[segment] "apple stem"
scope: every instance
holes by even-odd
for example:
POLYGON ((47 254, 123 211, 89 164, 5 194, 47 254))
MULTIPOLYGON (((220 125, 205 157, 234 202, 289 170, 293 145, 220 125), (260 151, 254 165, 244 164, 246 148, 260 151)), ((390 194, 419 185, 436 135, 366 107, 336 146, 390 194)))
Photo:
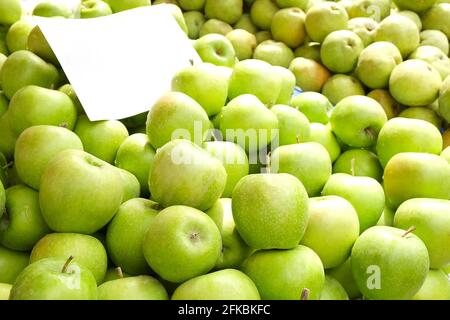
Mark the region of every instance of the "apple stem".
POLYGON ((300 142, 300 135, 297 135, 296 138, 296 143, 299 144, 300 142))
POLYGON ((373 128, 369 127, 365 128, 364 130, 367 135, 371 140, 375 139, 376 135, 376 133, 373 128))
POLYGON ((70 256, 67 260, 63 266, 62 271, 61 269, 61 273, 65 273, 66 272, 68 267, 73 260, 75 258, 72 256, 70 256))
POLYGON ((409 234, 415 231, 416 229, 416 227, 414 226, 410 226, 412 227, 408 228, 402 236, 403 237, 405 237, 409 234))
POLYGON ((299 300, 305 301, 303 300, 307 300, 309 299, 310 291, 308 288, 303 288, 303 289, 301 293, 301 299, 299 300))
POLYGON ((11 161, 9 162, 1 168, 3 169, 4 170, 5 170, 12 167, 14 163, 15 162, 11 161))
POLYGON ((351 175, 354 176, 355 176, 355 158, 352 158, 351 163, 351 175))
POLYGON ((271 152, 269 152, 266 157, 266 173, 271 173, 271 152))
POLYGON ((64 122, 65 123, 60 124, 59 127, 66 128, 68 127, 68 124, 64 122))
POLYGON ((192 67, 194 64, 194 60, 193 59, 189 59, 189 61, 192 67))
POLYGON ((124 277, 121 267, 117 267, 116 270, 117 273, 120 279, 123 279, 124 277))

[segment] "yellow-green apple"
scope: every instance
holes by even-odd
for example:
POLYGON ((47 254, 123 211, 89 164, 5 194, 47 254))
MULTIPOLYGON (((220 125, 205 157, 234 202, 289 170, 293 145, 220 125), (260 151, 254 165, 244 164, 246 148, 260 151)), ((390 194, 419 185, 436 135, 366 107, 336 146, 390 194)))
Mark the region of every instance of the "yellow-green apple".
POLYGON ((450 18, 450 3, 437 3, 434 5, 422 15, 423 28, 428 31, 429 29, 442 31, 450 39, 450 27, 447 22, 450 18))
POLYGON ((232 67, 235 63, 235 59, 236 57, 234 48, 232 44, 224 35, 216 34, 208 34, 203 36, 199 39, 194 42, 194 47, 201 58, 204 62, 208 62, 214 64, 218 66, 223 66, 232 67))
POLYGON ((122 271, 120 267, 112 267, 107 270, 107 271, 104 278, 103 283, 114 280, 130 277, 131 276, 122 271))
POLYGON ((21 1, 17 0, 0 0, 0 24, 9 25, 11 25, 20 19, 22 15, 22 12, 21 1))
POLYGON ((429 108, 425 107, 409 107, 411 108, 407 108, 401 112, 397 117, 416 119, 427 121, 434 125, 439 129, 441 128, 442 120, 442 118, 433 110, 429 108))
POLYGON ((22 88, 29 85, 34 85, 46 88, 53 88, 59 80, 59 74, 57 69, 52 65, 46 62, 38 56, 30 51, 23 50, 12 53, 4 63, 0 72, 0 82, 4 93, 8 99, 11 99, 16 92, 22 88))
POLYGON ((31 250, 35 244, 39 240, 50 231, 42 216, 39 204, 39 196, 38 192, 24 185, 17 185, 11 187, 6 190, 6 207, 3 217, 0 222, 0 243, 9 249, 22 251, 31 250))
POLYGON ((10 284, 0 283, 0 300, 9 300, 10 292, 12 288, 12 285, 10 284))
POLYGON ((251 19, 256 27, 263 30, 270 30, 272 22, 273 16, 279 11, 279 7, 271 0, 255 0, 251 7, 250 13, 251 19))
POLYGON ((427 249, 423 242, 415 235, 411 232, 412 228, 407 231, 391 227, 381 226, 376 226, 367 230, 357 239, 352 250, 351 257, 351 262, 352 272, 358 287, 366 298, 374 300, 406 300, 412 298, 419 290, 422 286, 428 273, 429 267, 429 261, 427 249))
POLYGON ((62 2, 49 1, 45 1, 38 4, 34 8, 32 12, 32 15, 36 16, 47 17, 57 17, 72 18, 73 15, 72 10, 68 7, 66 3, 62 2))
POLYGON ((187 281, 178 287, 173 294, 172 300, 256 300, 260 300, 260 296, 257 288, 253 281, 244 273, 235 269, 225 269, 196 277, 187 281))
POLYGON ((319 63, 321 63, 320 54, 320 50, 321 44, 317 42, 308 42, 297 48, 294 52, 295 57, 299 57, 313 60, 319 63))
POLYGON ((357 64, 359 55, 364 48, 364 44, 357 34, 348 30, 337 30, 339 31, 334 31, 327 35, 321 46, 320 54, 322 63, 331 71, 335 73, 348 73, 353 71, 357 64))
POLYGON ((271 31, 267 31, 263 30, 265 31, 258 31, 255 35, 257 42, 258 45, 264 41, 269 40, 273 40, 272 36, 270 32, 271 31))
POLYGON ((310 123, 310 141, 319 143, 324 146, 327 150, 329 154, 331 161, 334 162, 338 158, 341 153, 341 148, 338 142, 336 137, 332 131, 330 125, 325 125, 321 123, 310 123))
POLYGON ((279 139, 278 144, 281 146, 295 144, 308 141, 310 137, 310 124, 306 116, 296 109, 291 107, 287 105, 274 105, 270 110, 277 116, 279 125, 279 139))
POLYGON ((310 59, 306 59, 301 57, 297 57, 290 63, 289 70, 296 76, 296 84, 304 91, 311 91, 320 92, 327 81, 331 76, 330 71, 317 61, 310 59))
POLYGON ((395 155, 402 152, 420 152, 440 155, 443 143, 442 137, 438 129, 429 122, 422 120, 403 118, 395 118, 390 120, 384 125, 379 134, 376 148, 379 159, 383 167, 385 167, 389 160, 395 155))
POLYGON ((234 29, 242 29, 247 31, 255 35, 258 31, 258 29, 253 23, 250 17, 250 14, 248 13, 244 13, 240 19, 233 25, 234 29))
POLYGON ((293 51, 285 43, 272 40, 266 40, 257 45, 254 51, 253 56, 254 59, 262 60, 267 62, 274 66, 280 66, 286 68, 288 68, 291 62, 295 57, 293 51))
POLYGON ((450 74, 450 58, 440 49, 436 47, 432 46, 419 46, 409 57, 409 59, 419 59, 427 62, 437 70, 441 76, 444 81, 450 74))
POLYGON ((311 39, 317 42, 321 42, 325 39, 327 35, 334 31, 347 29, 348 21, 348 15, 344 7, 339 3, 335 3, 327 1, 323 2, 319 2, 313 6, 307 11, 305 21, 306 30, 311 39))
POLYGON ((419 31, 423 30, 422 29, 422 22, 420 17, 419 14, 413 11, 407 10, 403 10, 395 13, 396 14, 406 17, 415 23, 419 31))
POLYGON ((219 113, 226 103, 228 92, 228 78, 224 73, 219 71, 222 68, 209 63, 202 63, 183 69, 177 73, 172 80, 172 91, 181 92, 191 97, 201 105, 209 117, 213 116, 219 113))
POLYGON ((387 206, 386 206, 378 222, 377 223, 378 226, 393 226, 394 216, 395 214, 395 210, 390 208, 387 206))
POLYGON ((423 153, 411 153, 400 153, 392 157, 386 165, 384 173, 384 186, 387 199, 392 206, 396 208, 408 199, 419 198, 432 198, 448 200, 450 197, 450 167, 447 161, 438 155, 423 153))
POLYGON ((442 151, 441 156, 442 157, 448 161, 450 164, 450 147, 447 147, 442 151))
POLYGON ((0 283, 13 284, 18 276, 22 271, 29 263, 29 252, 22 252, 9 249, 0 245, 0 283))
POLYGON ((359 217, 360 233, 374 225, 375 225, 379 219, 385 206, 385 195, 382 187, 375 179, 368 177, 359 177, 341 173, 337 173, 332 175, 325 185, 322 191, 322 196, 334 195, 342 197, 349 201, 355 209, 359 217), (364 200, 365 199, 370 199, 370 201, 364 200))
POLYGON ((402 10, 409 10, 420 13, 430 8, 435 4, 436 0, 393 0, 393 1, 398 8, 402 10))
POLYGON ((227 176, 226 170, 220 161, 201 148, 190 141, 177 139, 168 143, 158 150, 156 154, 149 178, 149 185, 152 198, 164 207, 176 205, 184 205, 203 210, 209 209, 221 196, 225 188, 227 176))
POLYGON ((55 258, 49 258, 38 261, 26 267, 16 280, 11 290, 10 296, 10 300, 97 300, 97 285, 94 277, 90 271, 85 267, 75 262, 71 261, 72 256, 67 259, 55 258))
POLYGON ((281 174, 259 174, 249 175, 241 179, 234 189, 232 196, 232 210, 237 229, 245 242, 254 249, 287 249, 294 248, 302 238, 308 222, 308 196, 304 186, 297 178, 289 174, 279 173, 281 174))
POLYGON ((319 93, 313 92, 303 92, 291 98, 290 105, 296 108, 304 114, 308 119, 311 122, 326 124, 329 122, 329 115, 332 109, 332 105, 328 99, 323 95, 319 93))
POLYGON ((306 12, 309 8, 312 1, 308 0, 275 0, 275 3, 281 8, 289 8, 293 7, 301 9, 306 12))
POLYGON ((279 74, 282 80, 280 93, 277 99, 276 103, 279 104, 284 104, 289 105, 292 96, 296 85, 296 79, 294 75, 291 71, 286 68, 279 66, 275 66, 271 69, 275 72, 279 74))
POLYGON ((314 300, 318 300, 324 284, 325 278, 323 265, 318 255, 312 250, 304 246, 300 245, 290 250, 264 250, 258 251, 248 258, 244 263, 241 270, 248 275, 254 282, 263 300, 299 300, 302 296, 305 289, 310 293, 308 299, 314 300))
POLYGON ((243 60, 252 58, 255 49, 257 45, 256 36, 247 31, 240 29, 234 29, 225 36, 230 40, 235 50, 237 60, 243 60))
POLYGON ((31 31, 28 37, 27 42, 27 48, 46 61, 52 63, 53 65, 60 66, 59 62, 53 51, 48 43, 39 26, 35 26, 31 31))
POLYGON ((156 278, 146 275, 138 275, 140 276, 128 277, 109 281, 102 284, 98 287, 98 300, 168 300, 168 293, 162 284, 156 278))
MULTIPOLYGON (((166 7, 170 12, 175 19, 179 26, 187 36, 188 32, 188 29, 185 21, 183 16, 183 12, 182 11, 178 5, 178 3, 174 3, 166 2, 166 7)), ((121 0, 117 0, 119 1, 121 0)))
POLYGON ((123 189, 123 192, 122 203, 127 201, 131 199, 138 198, 140 197, 140 184, 137 178, 131 173, 125 170, 118 168, 117 169, 121 178, 122 185, 123 189))
POLYGON ((153 220, 149 227, 143 243, 143 252, 146 260, 150 267, 163 279, 171 282, 180 283, 195 277, 205 274, 213 268, 220 255, 221 247, 221 237, 220 232, 213 220, 205 213, 196 209, 185 206, 172 206, 161 211, 153 220))
POLYGON ((363 86, 361 82, 355 77, 349 75, 341 74, 336 74, 327 79, 322 88, 321 93, 326 96, 333 105, 335 105, 345 98, 353 96, 358 96, 365 95, 365 91, 363 86))
POLYGON ((321 292, 320 299, 321 300, 349 300, 348 294, 347 293, 344 288, 337 280, 332 277, 326 274, 325 279, 324 286, 321 292))
POLYGON ((188 36, 189 38, 194 40, 199 38, 200 30, 206 21, 206 20, 202 12, 196 11, 188 11, 183 13, 183 16, 187 26, 188 30, 188 36))
POLYGON ((107 224, 115 214, 122 202, 123 194, 123 186, 121 177, 117 169, 109 164, 85 152, 78 150, 63 150, 49 162, 42 175, 40 185, 40 205, 44 218, 51 229, 57 232, 74 232, 91 234, 99 230, 107 224))
POLYGON ((82 105, 77 96, 76 92, 75 92, 73 87, 69 84, 66 84, 62 86, 57 90, 64 93, 70 97, 76 108, 79 115, 84 114, 85 114, 85 112, 82 105))
POLYGON ((430 270, 423 285, 420 289, 412 298, 412 300, 450 300, 450 282, 447 274, 442 270, 430 270))
POLYGON ((349 2, 349 6, 347 10, 349 15, 351 18, 360 17, 369 17, 379 22, 385 18, 390 15, 391 9, 391 0, 354 0, 349 2))
POLYGON ((298 178, 305 188, 310 197, 319 195, 323 187, 330 177, 332 172, 332 164, 327 150, 320 144, 316 142, 307 142, 305 143, 300 143, 283 146, 276 148, 273 152, 270 160, 271 168, 271 172, 278 173, 288 173, 298 178))
POLYGON ((439 104, 439 112, 442 117, 448 122, 450 123, 450 76, 444 80, 444 81, 440 89, 439 104))
POLYGON ((333 173, 344 173, 356 176, 363 176, 370 177, 378 181, 382 181, 383 170, 381 166, 377 155, 368 150, 360 149, 352 149, 342 153, 336 161, 333 166, 333 173))
MULTIPOLYGON (((210 19, 203 23, 203 24, 199 31, 199 36, 200 38, 206 36, 204 35, 213 34, 218 34, 224 36, 225 36, 234 29, 233 28, 233 27, 228 24, 227 23, 217 19, 210 19)), ((206 61, 203 59, 204 62, 208 62, 206 61)))
POLYGON ((90 121, 87 116, 81 115, 78 120, 74 131, 79 137, 83 144, 85 151, 106 162, 112 164, 116 156, 118 150, 120 146, 129 135, 127 129, 121 122, 116 120, 94 121, 90 121))
POLYGON ((0 152, 4 155, 6 159, 12 159, 14 155, 15 143, 16 143, 17 135, 11 127, 10 120, 9 112, 7 112, 2 116, 0 118, 0 134, 2 138, 0 140, 0 152))
POLYGON ((271 32, 273 36, 274 40, 282 42, 294 49, 300 46, 304 42, 306 34, 305 23, 305 13, 301 9, 294 7, 279 10, 273 17, 271 25, 271 32))
POLYGON ((384 89, 375 89, 368 93, 367 96, 377 101, 383 108, 386 114, 388 119, 391 119, 395 117, 400 113, 401 109, 401 107, 399 103, 393 99, 388 90, 384 89))
POLYGON ((414 22, 410 19, 404 16, 396 14, 388 17, 381 21, 377 29, 375 37, 375 41, 385 41, 390 42, 397 46, 403 57, 405 58, 419 46, 420 41, 420 37, 419 30, 414 22))
POLYGON ((374 146, 376 144, 378 135, 381 129, 387 121, 387 117, 381 105, 373 99, 365 96, 350 96, 340 101, 333 110, 330 120, 333 131, 342 142, 352 147, 360 147, 362 148, 374 146))
POLYGON ((81 0, 80 13, 80 18, 84 19, 88 18, 92 18, 106 16, 110 15, 113 13, 111 7, 105 1, 97 0, 83 0, 82 2, 81 0))
POLYGON ((242 239, 238 232, 233 218, 232 209, 232 200, 229 198, 221 198, 206 212, 215 222, 220 231, 222 240, 222 250, 215 266, 216 269, 239 268, 242 263, 253 251, 242 239))
POLYGON ((443 53, 447 55, 449 54, 449 44, 447 36, 441 31, 437 30, 425 30, 420 33, 420 38, 421 40, 420 45, 423 46, 434 46, 442 50, 443 53))
POLYGON ((431 199, 421 198, 406 200, 398 208, 395 214, 394 221, 394 227, 405 230, 412 226, 416 228, 414 232, 424 243, 427 247, 430 259, 430 267, 434 269, 440 269, 450 264, 450 239, 448 235, 450 232, 450 217, 447 212, 450 212, 450 200, 431 199))
POLYGON ((370 18, 362 17, 354 18, 348 21, 348 29, 358 35, 361 39, 363 43, 364 47, 366 47, 372 43, 373 43, 375 39, 375 35, 378 24, 374 19, 370 18))
MULTIPOLYGON (((151 1, 149 0, 129 0, 125 1, 121 0, 107 0, 106 2, 108 3, 114 13, 123 11, 139 7, 147 6, 151 5, 151 1)), ((192 1, 190 2, 194 2, 196 1, 192 1)))
POLYGON ((368 87, 374 89, 380 89, 388 87, 391 74, 395 67, 403 61, 401 54, 397 47, 390 42, 380 41, 372 44, 365 48, 361 53, 358 59, 356 70, 356 74, 361 81, 368 87))
POLYGON ((218 19, 223 21, 229 24, 233 24, 237 22, 241 17, 243 13, 243 0, 224 0, 220 1, 212 0, 206 0, 204 9, 206 17, 218 19))
POLYGON ((195 10, 200 11, 204 8, 205 4, 205 0, 178 0, 177 2, 181 9, 185 10, 186 11, 191 11, 195 10))
POLYGON ((347 293, 350 299, 355 299, 361 297, 361 293, 358 288, 352 273, 351 266, 351 258, 348 258, 345 262, 338 267, 326 270, 326 275, 332 277, 337 280, 347 293))
POLYGON ((6 42, 9 52, 13 52, 21 50, 26 50, 28 47, 27 43, 28 37, 32 30, 35 26, 35 23, 31 19, 27 18, 23 18, 12 25, 9 29, 6 38, 6 42))

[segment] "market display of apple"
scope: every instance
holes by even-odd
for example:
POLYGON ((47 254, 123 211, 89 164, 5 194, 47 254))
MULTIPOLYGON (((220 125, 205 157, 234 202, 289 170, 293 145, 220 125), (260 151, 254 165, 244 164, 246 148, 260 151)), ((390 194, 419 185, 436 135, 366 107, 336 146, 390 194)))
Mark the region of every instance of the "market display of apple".
POLYGON ((435 0, 343 0, 339 1, 287 0, 82 0, 77 8, 65 1, 41 1, 32 8, 22 8, 20 0, 0 0, 0 300, 450 300, 450 56, 450 2, 435 0), (163 93, 143 112, 128 118, 93 121, 83 107, 83 97, 65 76, 64 63, 31 16, 43 19, 115 19, 122 11, 157 5, 166 6, 201 59, 176 72, 163 93))

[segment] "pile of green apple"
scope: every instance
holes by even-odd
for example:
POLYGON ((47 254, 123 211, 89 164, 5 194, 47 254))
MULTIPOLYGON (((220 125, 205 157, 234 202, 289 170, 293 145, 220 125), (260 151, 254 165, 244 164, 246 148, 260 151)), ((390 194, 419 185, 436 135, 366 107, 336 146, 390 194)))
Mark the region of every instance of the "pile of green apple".
MULTIPOLYGON (((154 1, 152 5, 166 2, 203 61, 178 72, 173 79, 171 92, 164 93, 146 113, 118 121, 90 121, 43 34, 22 11, 19 0, 0 0, 0 299, 98 299, 102 300, 301 299, 343 300, 350 299, 450 299, 450 61, 449 57, 450 1, 422 0, 344 0, 340 1, 298 0, 190 0, 154 1)), ((80 18, 93 18, 151 4, 149 0, 84 0, 79 7, 80 18)), ((75 18, 63 1, 46 1, 34 8, 34 16, 75 18)))

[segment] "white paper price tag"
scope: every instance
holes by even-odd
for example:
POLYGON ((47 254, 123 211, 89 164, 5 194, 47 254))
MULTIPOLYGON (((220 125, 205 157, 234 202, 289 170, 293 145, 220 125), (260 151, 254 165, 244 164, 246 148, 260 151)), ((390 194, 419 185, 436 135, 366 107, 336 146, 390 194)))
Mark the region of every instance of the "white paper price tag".
POLYGON ((36 18, 37 23, 46 37, 91 121, 121 119, 147 111, 162 94, 170 90, 171 80, 176 72, 190 65, 191 61, 198 64, 201 60, 187 37, 178 25, 166 5, 151 6, 139 8, 104 17, 89 19, 68 19, 36 18))

